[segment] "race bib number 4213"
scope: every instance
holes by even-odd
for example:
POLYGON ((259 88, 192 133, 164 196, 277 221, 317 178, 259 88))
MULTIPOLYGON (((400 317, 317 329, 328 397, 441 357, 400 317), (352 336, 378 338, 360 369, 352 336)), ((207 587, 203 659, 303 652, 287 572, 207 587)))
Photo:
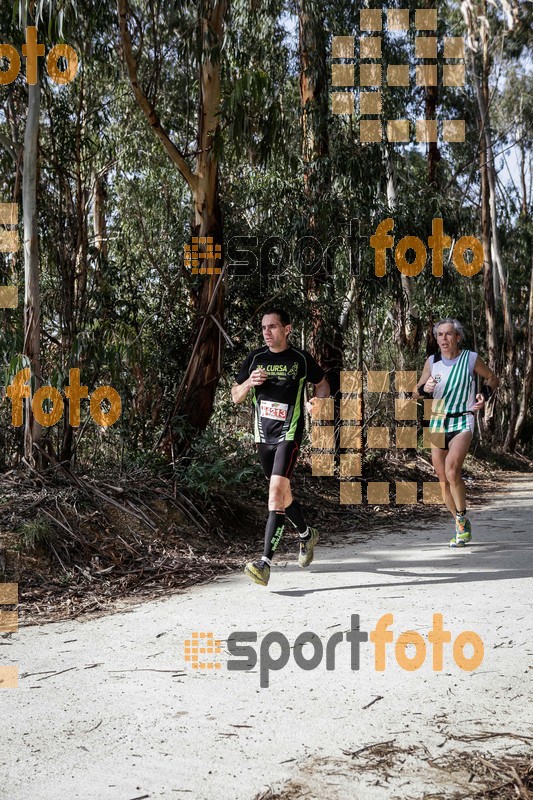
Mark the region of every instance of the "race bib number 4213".
POLYGON ((269 401, 261 401, 260 413, 262 417, 266 418, 283 420, 287 419, 288 405, 286 404, 269 401))

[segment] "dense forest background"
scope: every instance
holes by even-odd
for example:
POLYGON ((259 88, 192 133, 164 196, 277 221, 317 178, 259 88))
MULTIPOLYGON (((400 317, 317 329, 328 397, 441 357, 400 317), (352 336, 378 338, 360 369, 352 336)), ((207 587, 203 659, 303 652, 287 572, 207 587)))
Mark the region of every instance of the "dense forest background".
MULTIPOLYGON (((467 139, 460 143, 359 143, 357 102, 355 116, 331 114, 332 36, 358 36, 361 3, 266 0, 139 1, 54 3, 43 0, 28 5, 4 3, 0 11, 0 39, 22 51, 25 25, 35 24, 46 50, 63 40, 79 54, 80 68, 75 81, 60 87, 50 79, 42 58, 38 85, 27 86, 24 65, 16 81, 0 87, 0 202, 19 204, 21 251, 0 256, 0 283, 19 285, 20 307, 0 310, 1 385, 7 387, 19 369, 31 367, 33 392, 44 383, 62 390, 76 366, 90 392, 103 383, 115 387, 122 399, 122 416, 112 427, 97 427, 84 400, 80 427, 68 425, 68 402, 62 420, 55 427, 40 428, 27 405, 24 427, 14 429, 7 397, 0 406, 0 469, 26 464, 39 471, 59 461, 73 470, 167 467, 197 489, 247 475, 241 453, 252 450, 248 411, 232 407, 229 391, 235 370, 250 349, 259 345, 261 312, 272 302, 286 307, 294 319, 294 341, 309 348, 326 367, 335 393, 340 369, 421 369, 426 355, 436 350, 431 325, 441 316, 459 317, 467 329, 467 342, 500 376, 503 384, 478 425, 477 437, 499 451, 532 453, 533 321, 532 201, 533 105, 531 57, 533 6, 527 2, 438 2, 439 54, 444 35, 465 37, 466 86, 383 88, 386 118, 465 118, 467 139), (391 262, 385 278, 377 278, 368 237, 387 216, 395 219, 394 239, 410 234, 427 242, 433 217, 442 217, 449 237, 477 236, 485 247, 484 269, 471 278, 461 276, 446 256, 443 278, 432 276, 430 262, 416 279, 402 275, 391 262), (200 268, 221 267, 212 275, 194 273, 184 256, 194 237, 209 237, 222 248, 220 260, 200 251, 200 268)), ((383 64, 412 62, 413 28, 407 36, 383 32, 383 64)), ((426 7, 436 4, 421 0, 382 7, 426 7)), ((370 400, 365 413, 377 413, 370 400)))

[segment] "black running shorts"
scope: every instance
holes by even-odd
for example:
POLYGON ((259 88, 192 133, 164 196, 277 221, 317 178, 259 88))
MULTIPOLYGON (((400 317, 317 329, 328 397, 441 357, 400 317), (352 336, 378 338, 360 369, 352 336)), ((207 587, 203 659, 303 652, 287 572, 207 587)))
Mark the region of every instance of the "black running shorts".
POLYGON ((299 450, 299 446, 298 442, 291 440, 286 440, 276 444, 258 443, 257 449, 261 466, 267 479, 273 475, 277 475, 291 479, 297 461, 299 450))
POLYGON ((459 431, 445 432, 444 447, 439 447, 436 449, 448 450, 450 442, 458 435, 466 433, 469 433, 469 431, 462 430, 464 431, 459 431))

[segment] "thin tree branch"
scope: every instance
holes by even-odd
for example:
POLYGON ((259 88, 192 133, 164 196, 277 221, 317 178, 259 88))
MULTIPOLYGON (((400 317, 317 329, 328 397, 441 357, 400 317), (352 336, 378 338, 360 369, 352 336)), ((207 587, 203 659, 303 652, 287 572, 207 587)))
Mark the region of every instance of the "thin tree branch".
POLYGON ((0 145, 1 143, 14 161, 17 164, 19 156, 22 151, 22 146, 3 133, 0 133, 0 145))
POLYGON ((137 70, 137 62, 134 56, 128 24, 128 7, 127 0, 117 0, 120 32, 128 74, 136 99, 153 130, 162 143, 172 161, 177 167, 193 192, 196 191, 198 179, 186 162, 183 155, 172 141, 168 133, 162 126, 157 112, 140 85, 137 70))

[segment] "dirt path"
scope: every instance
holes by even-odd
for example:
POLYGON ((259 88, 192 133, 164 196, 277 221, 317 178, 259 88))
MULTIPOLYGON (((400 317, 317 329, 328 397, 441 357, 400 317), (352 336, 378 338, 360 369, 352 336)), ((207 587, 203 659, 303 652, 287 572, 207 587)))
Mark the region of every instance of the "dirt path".
MULTIPOLYGON (((517 475, 512 484, 473 517, 475 543, 461 551, 448 549, 449 523, 446 517, 431 530, 416 529, 374 535, 368 542, 318 549, 314 564, 304 573, 293 560, 279 563, 266 590, 238 575, 101 619, 25 628, 0 640, 1 663, 19 663, 20 689, 0 692, 3 728, 0 769, 5 796, 11 800, 123 800, 190 797, 250 800, 255 797, 389 799, 473 797, 480 784, 471 760, 481 752, 486 760, 532 752, 533 736, 531 692, 532 647, 533 478, 517 475), (370 641, 360 643, 360 669, 351 669, 351 646, 345 636, 336 646, 335 670, 326 670, 326 643, 334 633, 349 631, 354 614, 359 614, 361 632, 371 632, 382 615, 393 614, 394 641, 385 646, 386 669, 378 673, 374 667, 375 645, 370 641), (432 648, 425 638, 439 612, 454 641, 463 630, 474 631, 484 642, 484 661, 471 673, 455 665, 452 644, 443 644, 443 670, 432 670, 432 648), (221 663, 221 669, 193 669, 184 661, 184 642, 194 632, 213 632, 222 642, 222 654, 205 656, 221 663), (227 638, 232 631, 257 631, 256 654, 262 657, 251 671, 228 670, 227 638), (423 635, 427 649, 425 661, 417 671, 406 671, 396 662, 396 639, 407 629, 423 635), (324 645, 324 658, 313 671, 304 671, 295 662, 294 639, 305 630, 315 632, 324 645), (267 673, 266 635, 277 630, 291 645, 286 667, 267 673)), ((312 644, 296 649, 296 658, 312 658, 312 644)), ((271 659, 277 659, 281 648, 270 645, 271 659)), ((416 654, 412 645, 405 650, 407 658, 416 654)), ((473 649, 467 644, 463 655, 469 659, 473 649)))

